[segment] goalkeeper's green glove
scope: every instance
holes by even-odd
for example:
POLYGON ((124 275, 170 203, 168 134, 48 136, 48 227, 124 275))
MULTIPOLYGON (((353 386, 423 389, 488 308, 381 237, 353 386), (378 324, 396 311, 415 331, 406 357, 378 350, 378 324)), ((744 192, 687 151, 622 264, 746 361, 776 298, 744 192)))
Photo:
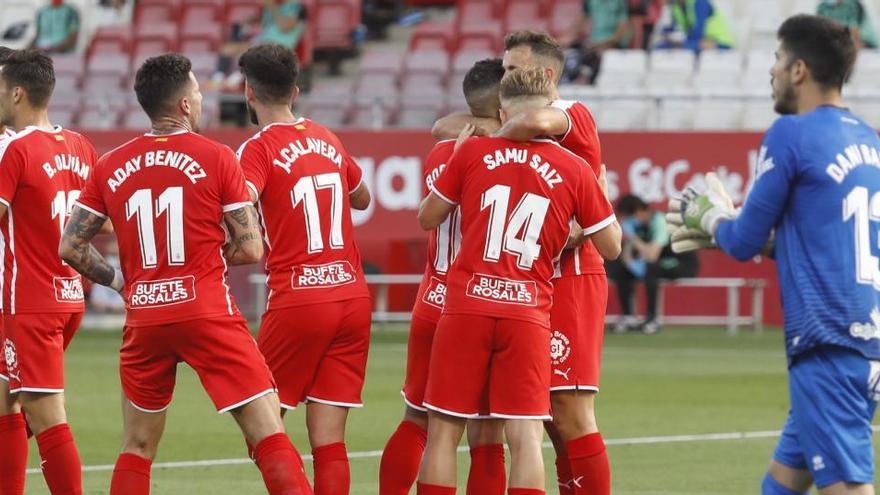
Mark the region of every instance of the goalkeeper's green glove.
POLYGON ((682 225, 672 232, 670 245, 673 252, 677 254, 685 253, 702 249, 712 248, 716 247, 713 237, 706 234, 701 230, 697 229, 691 229, 682 225))
POLYGON ((698 229, 713 237, 721 220, 733 220, 737 214, 732 201, 715 173, 708 173, 706 177, 706 192, 700 193, 691 187, 686 188, 683 192, 680 207, 682 222, 685 226, 691 229, 698 229))

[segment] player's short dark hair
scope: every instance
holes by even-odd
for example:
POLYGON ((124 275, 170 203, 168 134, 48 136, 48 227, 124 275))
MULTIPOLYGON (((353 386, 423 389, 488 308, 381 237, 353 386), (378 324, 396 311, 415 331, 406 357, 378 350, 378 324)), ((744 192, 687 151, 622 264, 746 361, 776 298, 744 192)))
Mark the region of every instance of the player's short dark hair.
POLYGON ((828 18, 814 15, 800 14, 789 18, 780 26, 777 35, 784 49, 790 56, 789 64, 799 59, 803 61, 810 70, 813 78, 819 85, 827 89, 841 89, 851 74, 857 55, 857 51, 850 28, 828 18))
POLYGON ((25 89, 28 96, 28 101, 35 107, 42 108, 47 107, 55 86, 54 64, 51 58, 43 52, 33 49, 13 50, 0 60, 0 66, 2 66, 2 76, 11 87, 19 86, 25 89))
POLYGON ((648 209, 648 205, 639 197, 633 194, 626 194, 618 199, 616 207, 616 211, 618 215, 626 217, 631 216, 637 213, 648 209))
POLYGON ((491 58, 478 61, 466 74, 462 84, 463 93, 468 104, 473 111, 479 113, 490 113, 497 114, 499 86, 504 75, 504 69, 501 58, 491 58))
POLYGON ((12 49, 4 46, 0 46, 0 63, 2 63, 9 55, 15 51, 15 50, 12 49))
POLYGON ((288 101, 294 91, 299 70, 298 60, 294 51, 281 45, 280 44, 259 44, 248 49, 239 59, 239 66, 249 86, 253 89, 257 99, 261 101, 278 103, 288 101))
POLYGON ((553 60, 558 63, 560 67, 564 65, 564 54, 559 44, 553 37, 546 33, 525 30, 512 32, 505 37, 505 50, 509 50, 521 46, 528 46, 535 55, 553 60))
POLYGON ((148 58, 136 72, 134 88, 139 103, 147 115, 152 119, 162 116, 175 103, 177 98, 190 82, 191 62, 187 57, 174 53, 170 53, 148 58))

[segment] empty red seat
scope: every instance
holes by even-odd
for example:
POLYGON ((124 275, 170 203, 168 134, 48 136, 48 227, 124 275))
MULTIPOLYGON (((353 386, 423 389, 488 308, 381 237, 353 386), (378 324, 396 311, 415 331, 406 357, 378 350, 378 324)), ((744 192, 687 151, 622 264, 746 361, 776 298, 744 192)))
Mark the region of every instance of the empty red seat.
POLYGON ((461 50, 453 57, 452 66, 452 73, 465 73, 472 68, 477 61, 498 57, 498 52, 489 50, 461 50))
POLYGON ((188 0, 183 4, 180 17, 182 26, 194 26, 201 23, 221 20, 224 4, 223 0, 188 0))
POLYGON ((130 28, 126 26, 116 26, 99 28, 95 33, 92 39, 89 49, 89 58, 93 57, 97 54, 110 54, 112 53, 125 54, 129 53, 132 39, 130 28))
POLYGON ((444 75, 448 73, 450 65, 450 58, 448 52, 438 51, 412 52, 407 55, 405 63, 407 73, 434 73, 444 75))
POLYGON ((435 99, 442 102, 442 99, 445 93, 445 80, 442 74, 434 73, 409 73, 404 76, 400 84, 402 96, 413 97, 425 99, 435 99))
POLYGON ((194 53, 201 53, 216 52, 223 40, 224 26, 218 22, 206 20, 202 22, 181 28, 180 35, 179 48, 180 52, 185 54, 194 53))
POLYGON ((362 102, 371 102, 375 100, 379 100, 387 102, 396 101, 398 93, 396 84, 396 80, 393 75, 373 73, 374 74, 364 74, 358 81, 355 92, 355 100, 362 102))
POLYGON ((261 16, 264 3, 262 0, 227 0, 226 12, 224 17, 227 25, 234 23, 240 23, 253 18, 258 18, 261 16))
POLYGON ((90 77, 96 75, 123 77, 128 74, 128 66, 129 59, 127 55, 121 54, 103 54, 101 55, 92 57, 89 62, 88 73, 90 77))
POLYGON ((178 24, 170 22, 158 22, 138 25, 135 30, 135 37, 138 44, 148 41, 162 42, 173 49, 176 48, 178 37, 178 24))
POLYGON ((453 42, 453 24, 446 22, 436 22, 428 21, 417 26, 410 38, 410 51, 426 50, 431 51, 435 50, 450 51, 454 51, 453 42))
POLYGON ((78 54, 71 54, 67 55, 59 54, 53 54, 52 56, 54 68, 56 76, 61 74, 74 75, 80 75, 83 71, 84 61, 82 55, 78 54))
POLYGON ((187 55, 191 62, 192 66, 192 71, 198 79, 203 80, 209 79, 217 69, 217 57, 216 53, 188 53, 187 55))
POLYGON ((430 128, 439 116, 444 106, 441 99, 439 103, 427 102, 417 102, 403 103, 398 112, 396 118, 395 126, 400 128, 417 129, 426 129, 430 128))
POLYGON ((549 14, 547 29, 550 34, 557 37, 569 30, 580 16, 582 11, 582 0, 556 0, 549 14))
POLYGON ((149 118, 143 110, 138 106, 136 107, 129 107, 124 110, 121 125, 122 129, 137 130, 149 130, 152 124, 149 118))
POLYGON ((396 74, 400 72, 403 64, 403 54, 395 50, 372 50, 364 54, 360 60, 360 74, 375 72, 389 74, 396 74))
POLYGON ((497 16, 496 5, 493 0, 461 0, 458 4, 456 14, 455 24, 458 29, 468 26, 479 25, 488 21, 496 20, 497 16))
POLYGON ((351 2, 343 0, 326 0, 317 4, 315 14, 312 18, 315 25, 315 38, 316 48, 349 48, 353 45, 352 32, 356 25, 356 19, 357 15, 351 2))
POLYGON ((119 114, 112 111, 106 111, 95 109, 86 109, 79 115, 78 122, 78 127, 86 129, 98 129, 100 130, 113 128, 117 126, 119 119, 119 114))
POLYGON ((393 117, 394 109, 394 105, 386 104, 375 103, 371 104, 355 105, 350 116, 348 126, 361 129, 379 129, 388 125, 393 117))
POLYGON ((458 50, 477 50, 490 51, 496 53, 500 53, 503 48, 504 29, 499 21, 487 21, 481 24, 462 26, 460 29, 458 43, 458 50))

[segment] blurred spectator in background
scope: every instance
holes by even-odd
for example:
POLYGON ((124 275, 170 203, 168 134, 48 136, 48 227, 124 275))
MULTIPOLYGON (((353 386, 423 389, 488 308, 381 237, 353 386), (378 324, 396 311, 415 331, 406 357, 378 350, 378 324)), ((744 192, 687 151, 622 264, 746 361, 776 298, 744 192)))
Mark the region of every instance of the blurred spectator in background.
POLYGON ((667 0, 671 12, 672 24, 664 29, 662 40, 656 48, 686 48, 698 52, 702 50, 732 48, 734 40, 732 32, 724 15, 714 4, 711 0, 667 0))
POLYGON ((51 53, 64 53, 71 52, 76 48, 80 27, 80 17, 78 11, 72 6, 62 0, 52 0, 50 4, 39 9, 36 16, 37 33, 32 47, 51 53))
POLYGON ((627 48, 631 35, 627 0, 584 0, 582 13, 567 34, 560 37, 559 44, 564 47, 567 45, 564 78, 568 82, 574 82, 584 78, 592 84, 598 74, 602 53, 606 50, 614 48, 627 48))
MULTIPOLYGON (((252 45, 263 43, 277 43, 294 51, 305 32, 307 13, 305 6, 298 0, 265 0, 261 15, 247 20, 243 23, 233 24, 230 38, 220 50, 221 54, 218 60, 218 72, 215 76, 215 82, 222 80, 233 67, 233 63, 252 45)), ((226 82, 227 89, 237 91, 243 82, 243 77, 239 71, 234 70, 226 82)))
POLYGON ((878 48, 878 42, 876 34, 867 12, 862 4, 859 0, 823 0, 819 5, 817 9, 817 14, 834 20, 849 27, 852 33, 857 46, 861 48, 878 48))
POLYGON ((633 39, 629 46, 648 50, 654 29, 661 16, 665 4, 665 0, 629 0, 629 7, 628 12, 632 27, 633 39))
POLYGON ((639 197, 629 194, 620 198, 617 204, 616 213, 623 231, 623 249, 620 257, 606 265, 608 278, 613 280, 616 284, 622 316, 614 328, 615 334, 635 329, 639 329, 647 334, 654 334, 662 328, 657 318, 658 288, 661 279, 669 280, 695 276, 698 270, 698 260, 695 252, 676 254, 672 252, 664 214, 653 210, 639 197), (641 323, 633 316, 634 286, 639 279, 645 284, 647 312, 644 319, 641 323))

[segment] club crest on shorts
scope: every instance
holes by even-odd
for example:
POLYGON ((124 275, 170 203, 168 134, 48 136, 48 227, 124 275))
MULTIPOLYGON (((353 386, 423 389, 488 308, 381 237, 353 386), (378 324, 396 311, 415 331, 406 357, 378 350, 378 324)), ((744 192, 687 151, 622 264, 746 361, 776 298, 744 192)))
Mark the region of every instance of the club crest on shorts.
POLYGON ((551 336, 550 347, 550 352, 552 363, 554 366, 562 364, 569 358, 571 352, 570 341, 568 337, 558 330, 554 330, 551 336))
POLYGON ((19 365, 17 361, 17 356, 14 344, 10 339, 5 339, 4 346, 4 355, 8 373, 10 380, 14 379, 15 380, 20 381, 19 365))

